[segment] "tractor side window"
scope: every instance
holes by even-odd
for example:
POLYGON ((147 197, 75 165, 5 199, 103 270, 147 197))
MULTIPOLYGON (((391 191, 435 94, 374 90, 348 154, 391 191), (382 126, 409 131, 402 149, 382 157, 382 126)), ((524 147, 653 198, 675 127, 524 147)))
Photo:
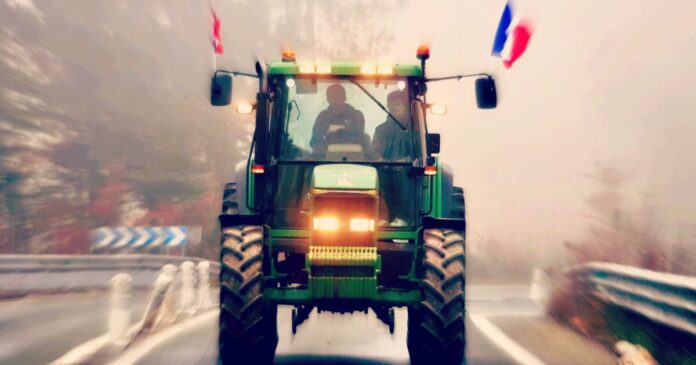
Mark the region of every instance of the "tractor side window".
POLYGON ((421 152, 421 153, 415 157, 418 159, 421 164, 425 164, 426 158, 426 136, 427 132, 426 127, 425 120, 423 103, 419 100, 415 100, 411 103, 412 117, 413 115, 414 141, 415 145, 418 146, 417 150, 421 152))
POLYGON ((302 129, 302 124, 301 120, 302 112, 297 101, 293 99, 289 101, 287 108, 284 114, 285 122, 280 143, 280 158, 287 160, 303 160, 307 158, 306 150, 301 147, 306 146, 309 141, 305 139, 306 134, 302 129))

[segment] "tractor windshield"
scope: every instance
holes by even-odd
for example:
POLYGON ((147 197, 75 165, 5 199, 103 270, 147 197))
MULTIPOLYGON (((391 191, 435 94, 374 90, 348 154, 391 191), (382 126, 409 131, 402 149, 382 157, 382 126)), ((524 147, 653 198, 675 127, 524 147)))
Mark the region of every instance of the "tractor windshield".
POLYGON ((307 214, 309 208, 308 193, 314 166, 326 163, 342 162, 373 165, 378 172, 380 203, 378 225, 381 229, 405 229, 414 227, 417 211, 418 191, 416 181, 407 173, 414 160, 422 161, 421 151, 423 128, 422 121, 411 116, 420 114, 411 111, 411 81, 404 77, 373 78, 369 79, 350 76, 313 76, 294 75, 276 77, 271 83, 276 92, 273 112, 271 141, 272 153, 278 165, 277 174, 278 184, 273 193, 274 215, 274 227, 305 228, 309 222, 307 214))
POLYGON ((413 139, 408 82, 407 78, 369 79, 328 77, 324 78, 314 77, 291 76, 277 80, 285 106, 276 112, 276 122, 280 122, 277 159, 288 161, 383 162, 409 162, 418 156, 415 146, 418 144, 418 139, 413 139))

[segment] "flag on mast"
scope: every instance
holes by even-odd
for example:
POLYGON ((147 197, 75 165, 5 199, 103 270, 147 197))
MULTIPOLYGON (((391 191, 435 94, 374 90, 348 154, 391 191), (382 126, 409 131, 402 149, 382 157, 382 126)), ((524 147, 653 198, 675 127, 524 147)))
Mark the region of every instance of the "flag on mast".
POLYGON ((220 30, 221 25, 220 20, 217 16, 213 10, 212 12, 213 17, 212 34, 212 41, 214 49, 215 54, 223 55, 224 49, 221 41, 220 30))
POLYGON ((494 40, 491 55, 502 58, 504 67, 509 69, 513 65, 515 61, 519 59, 526 49, 532 34, 532 28, 531 24, 528 20, 514 14, 513 8, 510 2, 508 1, 503 11, 494 40))

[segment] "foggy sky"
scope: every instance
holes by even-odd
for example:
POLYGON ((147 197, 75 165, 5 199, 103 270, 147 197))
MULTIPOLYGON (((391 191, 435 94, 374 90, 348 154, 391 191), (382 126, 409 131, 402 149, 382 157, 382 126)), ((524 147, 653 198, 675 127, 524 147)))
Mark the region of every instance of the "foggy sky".
MULTIPOLYGON (((519 0, 514 4, 534 23, 535 31, 526 54, 509 70, 503 69, 500 60, 489 57, 492 39, 505 1, 280 1, 211 0, 220 18, 225 55, 217 58, 217 66, 251 72, 256 56, 268 62, 279 59, 282 48, 294 47, 300 60, 369 60, 415 63, 415 48, 424 41, 431 46, 428 76, 487 71, 496 75, 500 104, 496 110, 477 111, 471 79, 430 85, 429 101, 447 102, 449 115, 429 118, 430 128, 442 134, 442 158, 454 168, 456 182, 465 188, 471 241, 495 239, 514 245, 539 245, 545 250, 582 235, 587 227, 585 200, 598 188, 588 177, 600 166, 613 166, 628 176, 622 189, 629 209, 639 211, 647 204, 652 205, 663 235, 674 241, 679 232, 693 240, 696 230, 696 153, 691 152, 696 136, 694 92, 696 55, 696 5, 691 1, 658 2, 643 0, 587 1, 519 0)), ((143 139, 159 154, 178 142, 171 136, 166 145, 158 144, 157 133, 184 134, 191 132, 200 139, 190 151, 176 151, 187 156, 208 156, 221 152, 221 138, 228 138, 231 161, 223 161, 229 169, 245 149, 253 121, 235 116, 231 108, 213 108, 205 106, 213 58, 209 43, 209 9, 207 3, 156 2, 120 1, 107 5, 118 9, 107 20, 91 19, 83 9, 94 2, 55 2, 46 10, 42 1, 4 0, 5 4, 24 25, 32 18, 37 29, 26 33, 48 40, 52 30, 40 28, 48 10, 74 5, 75 11, 63 10, 67 18, 62 41, 49 44, 24 44, 41 62, 15 68, 40 83, 42 74, 51 74, 51 53, 65 44, 79 50, 64 34, 77 31, 84 37, 105 32, 114 39, 110 53, 91 48, 72 56, 81 67, 119 72, 113 85, 101 83, 98 96, 116 111, 149 97, 186 119, 173 121, 167 113, 167 128, 149 114, 147 106, 129 112, 135 117, 153 118, 150 125, 136 118, 126 122, 132 129, 106 122, 110 129, 132 133, 140 128, 150 132, 143 139), (158 64, 163 71, 154 85, 146 73, 158 64), (127 88, 142 83, 154 91, 143 96, 127 88), (207 135, 217 136, 216 149, 210 150, 207 135), (146 38, 137 30, 149 21, 146 38), (134 53, 117 52, 125 43, 134 53), (162 104, 162 96, 175 100, 162 104), (86 22, 103 26, 83 27, 86 22)), ((251 80, 235 79, 235 102, 253 97, 254 84, 251 80)), ((4 44, 5 60, 23 55, 21 46, 4 44)), ((13 27, 2 28, 7 39, 18 37, 13 27)))
MULTIPOLYGON (((367 58, 415 63, 415 48, 422 42, 432 46, 428 70, 430 76, 482 71, 492 71, 498 82, 500 105, 495 111, 477 111, 471 82, 467 80, 430 85, 429 100, 448 102, 449 115, 429 118, 430 127, 443 135, 442 157, 454 168, 456 181, 465 187, 469 221, 474 240, 495 238, 513 244, 558 247, 562 241, 576 238, 587 229, 587 198, 599 187, 588 177, 600 166, 616 167, 627 175, 622 190, 626 200, 626 210, 639 212, 650 205, 667 240, 692 239, 696 231, 696 153, 690 152, 696 137, 696 106, 693 89, 696 78, 696 21, 693 17, 696 7, 691 1, 654 2, 650 1, 570 1, 532 0, 515 2, 516 8, 533 22, 535 31, 526 54, 509 70, 503 69, 500 60, 489 57, 492 39, 505 1, 387 1, 385 8, 375 9, 378 26, 367 31, 391 39, 382 53, 372 48, 367 58)), ((348 15, 332 28, 320 18, 327 5, 318 1, 314 6, 316 48, 302 49, 297 58, 321 60, 330 57, 320 52, 328 44, 334 46, 332 55, 348 59, 352 50, 335 47, 346 36, 333 32, 361 22, 348 15)), ((284 38, 279 44, 258 46, 254 51, 274 60, 282 47, 302 42, 284 38)), ((372 1, 340 2, 341 6, 371 7, 372 1)), ((234 32, 241 31, 232 24, 223 29, 224 38, 234 39, 234 32)), ((303 21, 284 18, 281 9, 274 17, 295 25, 303 21)), ((222 10, 235 8, 236 1, 218 3, 222 10)), ((361 39, 370 39, 369 35, 360 34, 361 39)), ((284 2, 270 1, 273 6, 284 2)))

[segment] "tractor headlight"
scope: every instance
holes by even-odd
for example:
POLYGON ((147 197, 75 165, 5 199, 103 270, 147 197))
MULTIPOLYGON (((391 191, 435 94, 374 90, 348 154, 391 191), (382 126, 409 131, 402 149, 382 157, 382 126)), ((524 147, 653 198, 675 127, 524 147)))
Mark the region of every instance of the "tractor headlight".
POLYGON ((313 219, 313 229, 320 231, 337 231, 339 224, 337 217, 318 217, 313 219))
POLYGON ((349 227, 350 231, 361 232, 374 231, 375 223, 374 219, 360 218, 353 218, 349 220, 349 227))
MULTIPOLYGON (((338 231, 341 225, 337 217, 321 217, 313 218, 313 229, 319 231, 338 231)), ((375 230, 375 220, 366 218, 352 218, 348 220, 348 227, 351 232, 370 232, 375 230)))
POLYGON ((320 192, 312 197, 311 204, 311 217, 308 222, 311 229, 311 245, 326 246, 374 246, 376 241, 377 194, 336 191, 320 192))

